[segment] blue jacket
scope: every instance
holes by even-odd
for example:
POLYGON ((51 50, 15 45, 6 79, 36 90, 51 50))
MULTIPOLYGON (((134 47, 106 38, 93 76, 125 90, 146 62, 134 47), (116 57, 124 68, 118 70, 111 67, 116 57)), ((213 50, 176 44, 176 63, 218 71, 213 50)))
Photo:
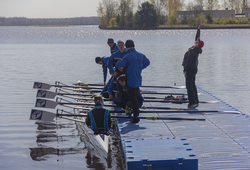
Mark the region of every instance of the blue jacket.
POLYGON ((118 51, 112 54, 109 59, 108 64, 107 66, 111 73, 114 73, 113 62, 114 64, 114 59, 121 59, 122 58, 127 54, 127 50, 125 48, 125 50, 122 54, 118 49, 118 51))
POLYGON ((110 47, 110 51, 112 55, 113 53, 119 51, 119 49, 116 44, 115 42, 114 45, 111 49, 110 47))
POLYGON ((104 82, 106 82, 107 74, 107 67, 109 59, 109 56, 105 56, 101 58, 101 59, 103 63, 102 67, 103 69, 103 74, 104 82))
POLYGON ((108 82, 104 87, 100 94, 102 95, 105 91, 108 91, 108 94, 111 95, 112 94, 114 89, 118 89, 116 87, 116 83, 115 85, 116 81, 114 78, 115 77, 111 77, 108 82))
POLYGON ((111 118, 109 110, 105 107, 100 104, 96 104, 96 106, 90 110, 89 111, 86 120, 85 120, 87 125, 90 126, 95 132, 95 130, 108 131, 111 125, 111 118))
POLYGON ((139 52, 136 51, 135 48, 133 48, 128 51, 128 53, 123 58, 116 63, 116 67, 118 68, 128 66, 127 69, 127 84, 129 87, 136 88, 140 87, 142 83, 142 79, 141 74, 142 70, 147 67, 150 63, 149 59, 143 54, 139 52))

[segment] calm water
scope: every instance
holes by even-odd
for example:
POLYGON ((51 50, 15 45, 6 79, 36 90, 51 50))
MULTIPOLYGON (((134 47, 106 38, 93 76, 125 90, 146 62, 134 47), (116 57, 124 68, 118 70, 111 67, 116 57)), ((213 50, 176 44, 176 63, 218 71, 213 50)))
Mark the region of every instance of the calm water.
MULTIPOLYGON (((100 30, 95 26, 77 26, 75 27, 0 27, 0 112, 1 116, 0 123, 0 169, 61 169, 121 169, 122 165, 118 152, 117 141, 114 137, 110 155, 107 161, 99 157, 91 147, 86 145, 84 135, 78 131, 74 122, 58 119, 54 122, 48 123, 40 123, 29 120, 30 109, 34 108, 36 91, 32 88, 34 80, 51 84, 57 81, 70 85, 79 79, 86 83, 102 83, 102 68, 94 62, 94 57, 109 55, 109 49, 106 43, 108 37, 112 37, 116 40, 122 40, 133 39, 137 50, 144 53, 151 60, 151 65, 143 71, 143 85, 184 85, 184 79, 181 64, 184 53, 194 42, 196 30, 182 30, 124 31, 100 30)), ((213 94, 239 110, 250 115, 250 108, 249 104, 250 96, 250 81, 249 77, 250 71, 250 48, 249 44, 250 30, 246 29, 234 30, 201 30, 201 37, 205 43, 202 54, 199 59, 199 69, 197 77, 197 85, 213 94)))

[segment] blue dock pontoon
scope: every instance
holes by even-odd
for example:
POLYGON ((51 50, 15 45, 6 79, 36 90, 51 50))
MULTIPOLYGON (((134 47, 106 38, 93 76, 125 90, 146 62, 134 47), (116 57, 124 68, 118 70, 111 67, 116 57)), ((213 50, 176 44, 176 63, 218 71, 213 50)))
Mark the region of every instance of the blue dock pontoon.
MULTIPOLYGON (((124 154, 126 161, 126 169, 131 170, 147 169, 154 170, 215 170, 234 170, 238 169, 243 170, 250 170, 250 118, 226 103, 204 90, 198 87, 199 97, 199 101, 208 101, 208 103, 202 103, 195 109, 202 110, 234 111, 232 112, 213 112, 191 113, 186 112, 180 113, 140 113, 140 116, 160 116, 169 117, 198 118, 205 119, 205 121, 171 120, 142 120, 136 124, 126 124, 129 120, 119 119, 117 120, 123 148, 124 154)), ((150 106, 187 108, 187 103, 178 103, 145 102, 143 105, 150 106)), ((186 93, 186 89, 160 88, 140 88, 143 90, 162 92, 170 92, 186 93)), ((143 94, 148 97, 153 96, 164 97, 164 95, 152 94, 143 94)))

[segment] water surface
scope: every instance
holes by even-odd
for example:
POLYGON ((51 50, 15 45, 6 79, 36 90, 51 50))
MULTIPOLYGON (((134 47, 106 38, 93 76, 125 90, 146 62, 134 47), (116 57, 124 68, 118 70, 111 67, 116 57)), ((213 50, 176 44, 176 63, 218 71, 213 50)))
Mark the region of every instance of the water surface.
MULTIPOLYGON (((133 39, 137 50, 143 53, 150 59, 151 63, 149 67, 143 71, 143 85, 185 85, 181 64, 183 56, 186 51, 194 42, 196 30, 102 30, 98 29, 97 26, 75 26, 71 27, 0 27, 0 109, 1 118, 0 123, 0 169, 51 169, 122 169, 121 157, 114 153, 119 152, 117 139, 112 139, 111 154, 107 161, 102 158, 84 142, 85 138, 83 134, 79 132, 74 122, 58 119, 54 122, 42 123, 29 120, 30 109, 34 108, 36 91, 32 87, 34 81, 38 81, 53 84, 56 80, 70 85, 79 79, 86 83, 99 83, 103 81, 101 67, 94 62, 95 56, 106 56, 110 54, 106 41, 111 37, 117 40, 133 39)), ((202 53, 199 57, 199 70, 197 76, 197 85, 218 97, 237 109, 249 115, 250 83, 249 75, 250 71, 250 50, 249 46, 250 30, 244 29, 202 30, 201 37, 205 43, 202 53)))

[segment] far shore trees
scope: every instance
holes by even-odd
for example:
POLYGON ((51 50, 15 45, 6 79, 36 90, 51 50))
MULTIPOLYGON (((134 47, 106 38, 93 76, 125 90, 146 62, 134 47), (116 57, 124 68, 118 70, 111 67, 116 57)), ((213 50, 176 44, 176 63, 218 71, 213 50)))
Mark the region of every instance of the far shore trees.
MULTIPOLYGON (((99 20, 101 24, 98 26, 101 28, 155 28, 161 25, 170 26, 176 25, 180 25, 197 26, 202 23, 215 24, 217 20, 214 18, 212 18, 210 14, 204 14, 204 10, 217 10, 221 9, 221 5, 219 4, 219 0, 194 0, 190 2, 186 5, 183 0, 151 0, 145 1, 140 4, 141 0, 102 0, 99 4, 97 11, 99 20), (184 16, 180 19, 177 15, 177 11, 182 11, 185 9, 188 11, 194 11, 194 16, 184 16)), ((224 0, 223 7, 227 6, 228 10, 235 10, 237 14, 241 14, 244 8, 250 6, 250 0, 249 0, 248 4, 246 0, 224 0)), ((243 21, 235 18, 233 23, 247 23, 247 18, 243 21)), ((220 21, 224 23, 225 23, 225 20, 220 21)), ((230 19, 229 23, 232 23, 230 19)))

